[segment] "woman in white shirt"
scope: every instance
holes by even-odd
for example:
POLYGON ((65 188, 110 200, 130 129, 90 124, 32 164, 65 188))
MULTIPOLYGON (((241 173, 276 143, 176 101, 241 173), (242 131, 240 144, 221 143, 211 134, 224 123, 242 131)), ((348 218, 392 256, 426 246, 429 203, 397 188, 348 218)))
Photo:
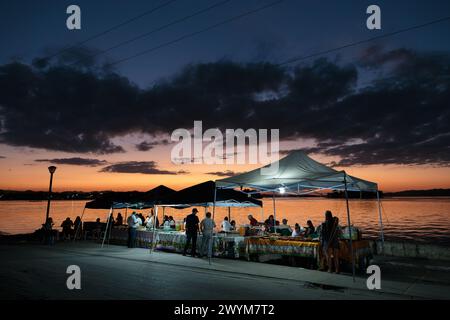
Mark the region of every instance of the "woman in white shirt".
POLYGON ((294 237, 298 237, 302 235, 303 231, 302 227, 297 223, 296 222, 295 227, 293 231, 291 236, 294 237))
POLYGON ((154 220, 154 216, 152 212, 152 215, 147 217, 145 223, 145 227, 146 225, 147 230, 149 230, 153 229, 154 220))
POLYGON ((228 217, 225 217, 222 223, 222 231, 225 232, 231 232, 232 230, 232 226, 229 221, 228 217))

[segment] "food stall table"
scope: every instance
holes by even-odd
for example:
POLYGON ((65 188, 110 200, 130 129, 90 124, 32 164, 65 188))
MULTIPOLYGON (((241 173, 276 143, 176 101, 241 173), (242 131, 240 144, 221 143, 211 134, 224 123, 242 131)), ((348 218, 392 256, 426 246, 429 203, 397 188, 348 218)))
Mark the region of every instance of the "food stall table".
MULTIPOLYGON (((306 240, 284 237, 245 237, 245 253, 248 259, 252 256, 271 255, 269 254, 275 255, 310 258, 315 260, 319 264, 322 254, 322 250, 319 241, 306 240)), ((353 240, 353 250, 356 264, 361 267, 366 265, 368 260, 372 257, 372 252, 369 240, 353 240)), ((340 240, 340 259, 351 264, 351 254, 348 240, 340 240)))

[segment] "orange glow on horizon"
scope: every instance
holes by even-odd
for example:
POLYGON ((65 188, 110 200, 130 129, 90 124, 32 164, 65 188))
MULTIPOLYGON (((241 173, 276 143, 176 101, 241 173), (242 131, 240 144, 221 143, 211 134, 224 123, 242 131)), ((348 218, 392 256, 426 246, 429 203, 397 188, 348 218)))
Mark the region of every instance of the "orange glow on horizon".
MULTIPOLYGON (((206 173, 211 172, 222 172, 230 170, 238 173, 248 171, 259 166, 222 166, 196 165, 172 166, 164 170, 187 170, 188 174, 166 175, 152 175, 128 173, 100 173, 98 168, 70 166, 66 165, 59 165, 54 176, 53 191, 94 191, 107 190, 128 191, 132 190, 145 191, 162 184, 177 190, 208 180, 217 180, 223 178, 206 173)), ((366 180, 377 182, 381 190, 387 192, 417 189, 450 188, 450 168, 437 168, 421 166, 397 166, 387 165, 385 166, 359 166, 337 169, 344 169, 350 174, 366 180)), ((39 164, 34 166, 24 166, 19 169, 2 170, 2 178, 0 182, 0 189, 19 190, 39 190, 44 191, 48 190, 49 176, 47 166, 39 164)))

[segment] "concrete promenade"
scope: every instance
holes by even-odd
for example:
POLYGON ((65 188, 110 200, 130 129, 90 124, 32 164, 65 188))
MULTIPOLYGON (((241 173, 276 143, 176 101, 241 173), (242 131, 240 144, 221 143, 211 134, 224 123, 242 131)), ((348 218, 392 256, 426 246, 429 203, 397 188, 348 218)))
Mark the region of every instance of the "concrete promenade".
POLYGON ((132 249, 112 245, 101 248, 98 243, 86 242, 57 243, 51 247, 34 244, 0 245, 0 252, 2 259, 0 266, 0 299, 203 299, 401 299, 450 299, 450 264, 422 260, 379 258, 374 261, 382 270, 381 290, 367 290, 365 275, 358 275, 355 282, 350 275, 339 275, 300 268, 238 260, 214 259, 210 265, 208 260, 183 256, 179 254, 156 252, 138 248, 132 249), (81 269, 81 290, 68 290, 66 286, 66 268, 70 265, 78 265, 81 269))

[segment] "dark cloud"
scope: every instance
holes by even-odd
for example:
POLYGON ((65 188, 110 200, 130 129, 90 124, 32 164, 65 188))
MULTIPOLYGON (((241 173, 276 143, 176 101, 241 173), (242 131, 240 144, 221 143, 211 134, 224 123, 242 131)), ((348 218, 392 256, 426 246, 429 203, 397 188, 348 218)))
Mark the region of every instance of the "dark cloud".
POLYGON ((162 139, 164 140, 156 141, 143 141, 137 144, 136 145, 136 149, 140 151, 147 151, 152 149, 156 146, 161 145, 166 145, 170 144, 170 141, 166 139, 162 139))
POLYGON ((129 132, 130 126, 124 126, 122 114, 137 98, 138 90, 125 78, 110 74, 101 77, 92 73, 62 66, 53 67, 40 71, 19 63, 14 63, 0 67, 0 116, 3 120, 0 130, 0 142, 16 146, 22 146, 77 153, 95 152, 101 154, 124 152, 123 148, 112 143, 111 137, 129 132))
MULTIPOLYGON (((112 138, 134 132, 145 133, 152 135, 169 134, 176 128, 191 128, 195 120, 202 120, 204 129, 211 128, 279 128, 281 139, 313 138, 319 143, 309 151, 343 158, 337 165, 371 164, 375 163, 447 165, 450 161, 449 137, 450 109, 450 59, 448 53, 422 53, 406 49, 386 50, 379 47, 372 47, 365 50, 356 62, 346 65, 322 58, 287 70, 269 63, 246 64, 227 61, 213 63, 189 65, 171 78, 162 81, 147 89, 139 89, 127 79, 113 73, 95 70, 88 63, 81 67, 68 67, 63 64, 55 64, 38 69, 17 63, 1 66, 0 71, 0 139, 5 144, 81 153, 104 153, 123 152, 123 148, 112 143, 112 138), (364 87, 357 87, 359 76, 373 73, 378 77, 364 87)), ((150 150, 156 142, 144 141, 136 146, 139 150, 150 150)), ((155 167, 146 167, 151 172, 155 167)), ((109 172, 116 172, 112 166, 109 172)))
POLYGON ((0 154, 0 159, 5 159, 6 157, 5 156, 1 156, 0 154))
POLYGON ((213 175, 221 177, 230 177, 235 175, 239 173, 229 170, 225 170, 227 171, 208 172, 207 174, 209 175, 213 175))
POLYGON ((157 164, 153 161, 146 161, 142 162, 136 161, 130 161, 128 162, 122 162, 113 164, 105 167, 100 170, 100 172, 123 173, 134 173, 156 175, 156 174, 163 175, 169 175, 184 174, 188 172, 184 171, 172 171, 162 170, 158 169, 157 164))
POLYGON ((48 159, 38 159, 34 161, 39 162, 48 162, 53 164, 68 165, 87 166, 92 167, 106 165, 108 162, 104 160, 95 159, 87 158, 74 157, 72 158, 48 159))

